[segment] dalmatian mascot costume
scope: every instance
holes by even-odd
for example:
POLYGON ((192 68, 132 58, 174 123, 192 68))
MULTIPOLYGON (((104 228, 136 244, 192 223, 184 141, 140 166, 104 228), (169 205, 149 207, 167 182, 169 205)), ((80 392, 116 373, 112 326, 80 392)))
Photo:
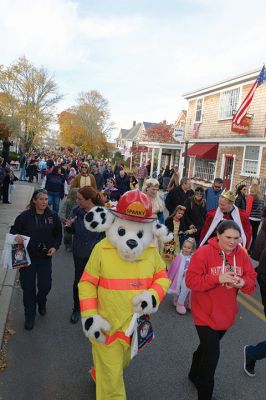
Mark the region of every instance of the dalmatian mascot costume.
POLYGON ((123 377, 123 370, 128 364, 131 358, 131 346, 132 336, 128 333, 129 327, 135 314, 145 316, 156 312, 160 303, 165 295, 170 284, 166 271, 165 265, 154 244, 156 238, 166 243, 173 238, 166 227, 153 218, 151 203, 147 196, 137 189, 125 193, 120 199, 115 210, 97 206, 91 209, 85 216, 84 222, 87 229, 96 232, 105 232, 106 237, 95 246, 79 283, 79 294, 82 323, 84 334, 92 343, 93 366, 91 374, 96 383, 96 400, 121 399, 127 399, 123 377))

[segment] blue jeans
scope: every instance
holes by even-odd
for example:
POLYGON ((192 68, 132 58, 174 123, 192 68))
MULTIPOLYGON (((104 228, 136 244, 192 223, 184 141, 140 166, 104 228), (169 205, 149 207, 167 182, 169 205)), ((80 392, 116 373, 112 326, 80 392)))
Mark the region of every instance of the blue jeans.
POLYGON ((20 168, 20 173, 19 180, 26 180, 26 170, 25 166, 24 166, 20 168))
POLYGON ((247 346, 246 351, 247 358, 253 361, 262 360, 260 359, 266 358, 266 340, 261 342, 254 346, 252 345, 247 346))
POLYGON ((53 212, 54 210, 57 214, 59 212, 60 198, 60 192, 48 192, 48 202, 49 206, 52 206, 53 212))

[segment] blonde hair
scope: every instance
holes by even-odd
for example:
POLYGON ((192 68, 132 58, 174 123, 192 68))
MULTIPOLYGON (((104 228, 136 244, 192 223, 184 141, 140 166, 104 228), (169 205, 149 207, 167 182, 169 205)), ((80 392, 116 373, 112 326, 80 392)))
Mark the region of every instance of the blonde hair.
POLYGON ((146 189, 150 187, 153 187, 158 186, 159 189, 159 181, 157 179, 153 178, 148 178, 144 183, 142 192, 146 193, 146 189))
MULTIPOLYGON (((157 214, 159 212, 163 212, 165 207, 164 203, 158 191, 155 198, 150 198, 152 205, 152 210, 153 214, 157 214)), ((159 182, 157 179, 153 178, 148 178, 144 183, 142 192, 144 192, 147 196, 147 189, 151 187, 155 187, 157 186, 159 190, 159 182)))
POLYGON ((253 183, 250 188, 250 194, 251 194, 258 197, 258 198, 262 198, 262 194, 261 189, 258 183, 253 183))

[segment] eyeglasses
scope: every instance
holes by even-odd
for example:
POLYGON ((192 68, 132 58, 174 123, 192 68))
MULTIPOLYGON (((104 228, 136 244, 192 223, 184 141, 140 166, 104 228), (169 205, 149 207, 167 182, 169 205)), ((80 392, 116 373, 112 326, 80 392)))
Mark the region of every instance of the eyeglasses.
POLYGON ((88 167, 86 166, 82 166, 81 169, 88 169, 88 167))

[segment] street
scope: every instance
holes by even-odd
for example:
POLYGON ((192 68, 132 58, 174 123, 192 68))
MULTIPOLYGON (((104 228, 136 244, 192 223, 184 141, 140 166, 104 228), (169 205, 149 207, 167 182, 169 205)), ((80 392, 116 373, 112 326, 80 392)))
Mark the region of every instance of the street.
MULTIPOLYGON (((24 319, 22 301, 22 292, 19 286, 13 290, 8 327, 15 330, 15 334, 9 338, 7 349, 7 368, 0 375, 0 400, 25 400, 29 398, 36 400, 54 400, 95 399, 95 387, 88 373, 92 363, 89 344, 83 335, 80 323, 73 325, 69 322, 72 306, 72 283, 74 271, 72 254, 66 252, 63 245, 54 258, 53 267, 53 287, 48 299, 46 317, 37 316, 35 326, 31 332, 23 329, 24 319)), ((148 346, 134 359, 125 373, 125 378, 128 400, 144 399, 161 400, 197 400, 196 390, 187 378, 192 353, 198 344, 198 340, 190 314, 179 316, 172 305, 172 298, 168 295, 157 313, 152 318, 156 337, 152 344, 148 346)), ((241 305, 236 324, 227 333, 221 343, 221 355, 216 375, 214 395, 217 400, 251 400, 264 400, 266 387, 265 375, 266 359, 256 363, 256 378, 250 378, 243 373, 243 345, 250 343, 254 344, 265 339, 265 322, 260 318, 263 314, 256 301, 260 299, 257 292, 252 303, 241 296, 241 302, 248 303, 250 311, 241 305), (257 315, 252 311, 257 310, 257 315)))

